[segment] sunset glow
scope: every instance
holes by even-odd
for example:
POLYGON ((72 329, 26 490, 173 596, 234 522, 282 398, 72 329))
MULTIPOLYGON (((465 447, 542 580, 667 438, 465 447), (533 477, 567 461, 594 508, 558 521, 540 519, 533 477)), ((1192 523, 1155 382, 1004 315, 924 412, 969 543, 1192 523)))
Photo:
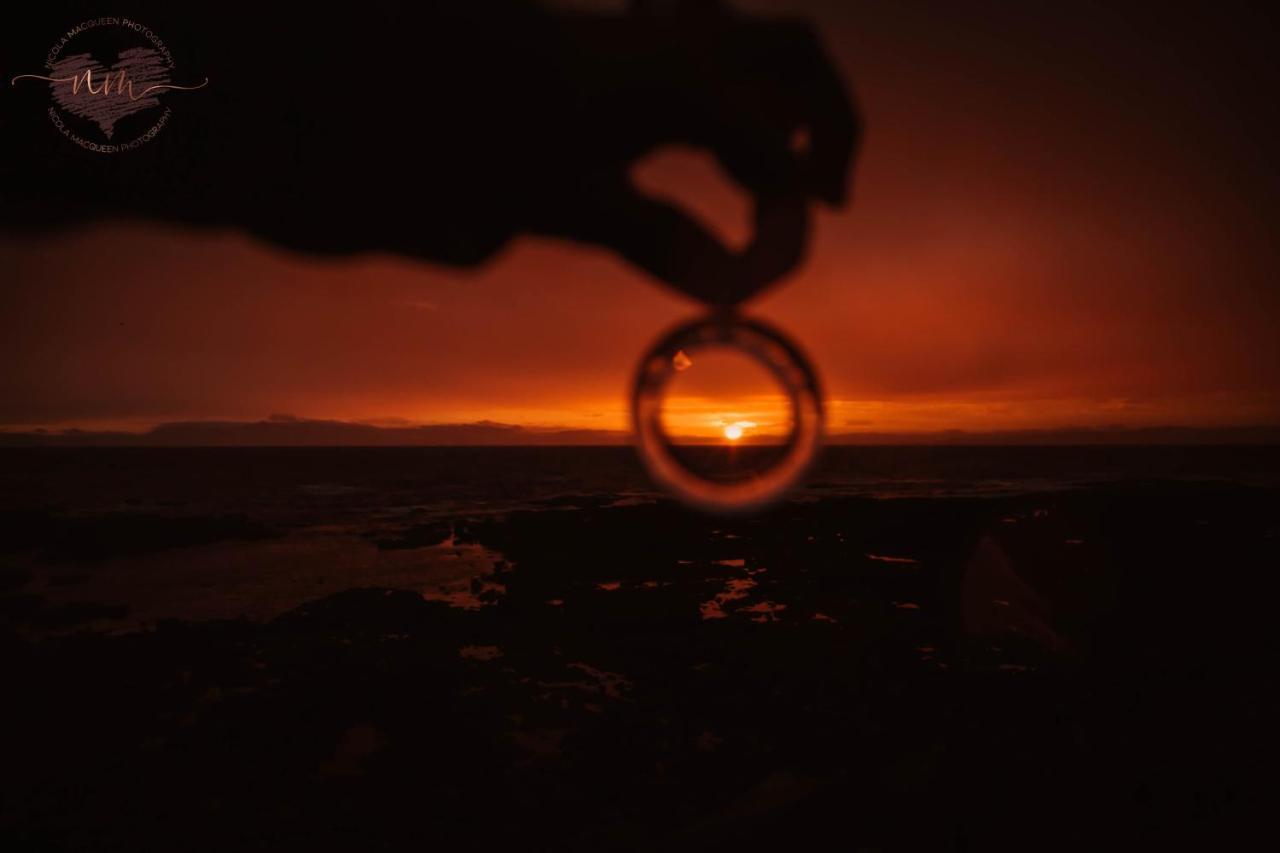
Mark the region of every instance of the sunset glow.
MULTIPOLYGON (((801 345, 822 376, 828 434, 1162 426, 1216 427, 1280 422, 1280 307, 1270 231, 1238 224, 1274 219, 1275 181, 1247 176, 1271 149, 1223 118, 1244 89, 1198 84, 1204 66, 1172 63, 1148 44, 1123 45, 1153 76, 1120 79, 1074 65, 1066 40, 1030 61, 1015 51, 983 58, 939 44, 946 20, 926 30, 891 3, 879 17, 815 10, 843 76, 855 81, 873 129, 858 165, 850 208, 816 211, 809 254, 781 286, 752 300, 747 310, 780 327, 801 345), (911 50, 855 53, 854 44, 911 45, 911 50), (1189 140, 1178 131, 1194 118, 1201 135, 1189 140)), ((0 340, 0 428, 142 429, 169 421, 266 418, 270 413, 376 423, 467 424, 481 421, 624 434, 629 427, 627 388, 640 354, 665 330, 701 310, 606 250, 537 236, 521 236, 485 265, 463 271, 391 253, 322 258, 287 251, 231 229, 200 230, 133 221, 0 240, 5 335, 0 340)), ((700 350, 675 357, 673 390, 664 417, 671 432, 710 441, 749 440, 788 429, 786 402, 764 379, 730 383, 738 368, 714 374, 714 355, 700 350), (730 440, 718 420, 729 414, 761 424, 730 440)), ((750 206, 706 152, 663 149, 637 165, 646 192, 676 196, 732 244, 750 222, 750 206)), ((950 21, 966 14, 949 8, 931 13, 950 21)), ((1000 44, 1038 43, 1026 33, 1000 44)))
POLYGON ((760 425, 756 422, 747 420, 737 420, 728 422, 721 421, 723 433, 726 439, 730 441, 736 441, 746 436, 749 430, 754 430, 760 425))

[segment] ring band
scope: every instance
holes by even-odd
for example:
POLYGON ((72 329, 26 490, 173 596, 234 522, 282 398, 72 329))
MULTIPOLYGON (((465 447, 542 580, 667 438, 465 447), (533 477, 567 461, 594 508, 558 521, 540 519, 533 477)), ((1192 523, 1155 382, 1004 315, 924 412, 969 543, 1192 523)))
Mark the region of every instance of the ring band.
POLYGON ((633 434, 642 459, 652 477, 687 504, 706 511, 728 513, 756 510, 775 501, 799 481, 817 454, 823 431, 823 400, 817 375, 806 357, 784 333, 760 321, 727 312, 713 314, 685 323, 660 338, 641 359, 633 382, 632 403, 633 434), (698 474, 681 461, 662 425, 663 391, 680 368, 678 355, 712 347, 732 349, 749 357, 767 369, 786 392, 791 408, 792 424, 777 463, 739 482, 719 482, 698 474))

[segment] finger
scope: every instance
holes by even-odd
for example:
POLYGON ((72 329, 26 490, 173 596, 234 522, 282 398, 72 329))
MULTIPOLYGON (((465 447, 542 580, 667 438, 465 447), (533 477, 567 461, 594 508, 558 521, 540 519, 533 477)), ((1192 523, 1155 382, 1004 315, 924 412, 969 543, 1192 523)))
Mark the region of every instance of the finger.
POLYGON ((599 184, 572 209, 578 211, 574 219, 540 223, 538 230, 607 247, 631 263, 699 302, 715 306, 732 306, 748 299, 792 269, 803 256, 807 234, 807 207, 802 197, 777 195, 756 203, 756 237, 743 252, 730 252, 708 229, 673 205, 641 195, 624 181, 613 181, 605 188, 599 184))
POLYGON ((722 97, 718 103, 705 105, 701 111, 700 126, 693 132, 694 141, 710 150, 729 176, 744 189, 758 197, 764 195, 806 194, 808 190, 805 168, 788 143, 793 123, 779 121, 755 108, 746 106, 728 97, 722 97))
POLYGON ((810 228, 810 215, 808 198, 802 193, 783 192, 757 195, 754 214, 755 234, 751 242, 736 260, 742 270, 741 277, 748 282, 744 298, 781 279, 800 265, 807 251, 810 228))
POLYGON ((704 304, 723 307, 741 304, 783 277, 801 262, 808 243, 808 207, 804 197, 796 194, 778 194, 756 198, 754 214, 755 233, 751 242, 740 253, 727 249, 707 228, 675 206, 642 195, 627 187, 605 206, 596 221, 605 229, 604 242, 634 264, 704 304))
POLYGON ((846 201, 849 173, 861 135, 859 119, 846 88, 812 28, 803 22, 730 19, 724 17, 688 32, 691 61, 690 79, 706 81, 700 86, 680 88, 691 127, 715 151, 728 171, 749 190, 780 191, 792 185, 832 205, 846 201), (807 143, 798 149, 792 145, 798 137, 807 143))
POLYGON ((589 228, 585 229, 588 239, 612 249, 628 261, 685 294, 705 304, 720 305, 735 304, 748 296, 754 289, 746 282, 740 281, 733 254, 705 227, 675 206, 640 194, 629 186, 622 185, 597 199, 589 228))
POLYGON ((752 195, 754 207, 754 231, 751 241, 743 252, 735 257, 741 294, 738 298, 744 299, 791 271, 802 259, 807 243, 809 218, 808 201, 811 195, 803 165, 789 146, 789 125, 740 109, 720 111, 717 121, 706 126, 705 142, 729 175, 752 195))
POLYGON ((860 144, 862 133, 861 121, 848 90, 812 28, 800 21, 770 25, 783 43, 778 69, 779 79, 799 105, 802 125, 807 132, 808 147, 800 156, 810 193, 833 205, 841 205, 847 200, 850 170, 860 144))

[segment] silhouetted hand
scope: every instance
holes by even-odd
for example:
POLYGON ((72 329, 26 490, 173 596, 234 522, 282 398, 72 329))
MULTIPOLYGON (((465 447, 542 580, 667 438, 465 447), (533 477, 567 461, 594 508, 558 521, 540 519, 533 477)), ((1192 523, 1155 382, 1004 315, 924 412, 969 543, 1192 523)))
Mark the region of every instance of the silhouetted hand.
POLYGON ((799 22, 752 21, 717 9, 687 8, 674 13, 647 15, 584 27, 584 42, 601 46, 596 73, 613 81, 603 120, 578 132, 601 155, 563 163, 554 192, 557 202, 534 209, 528 227, 612 248, 640 267, 703 302, 725 304, 743 300, 792 269, 805 251, 811 199, 842 204, 857 136, 857 124, 845 91, 811 30, 799 22), (709 148, 727 172, 754 197, 754 239, 742 252, 733 252, 677 207, 641 195, 626 179, 629 165, 655 147, 676 141, 709 148), (589 170, 574 171, 584 161, 592 164, 589 170))
MULTIPOLYGON (((5 188, 3 221, 13 226, 128 214, 188 223, 238 226, 286 247, 313 253, 391 251, 435 262, 471 265, 487 260, 517 233, 546 234, 603 246, 698 300, 714 304, 738 303, 788 272, 804 256, 812 201, 842 204, 859 130, 848 96, 810 28, 799 22, 744 18, 708 0, 636 3, 628 15, 552 14, 526 0, 462 0, 424 4, 364 3, 350 10, 302 17, 249 6, 189 17, 158 3, 145 21, 171 45, 180 73, 211 81, 205 90, 165 98, 175 114, 164 132, 135 152, 93 155, 62 141, 43 118, 39 90, 6 93, 5 188), (733 252, 681 210, 638 193, 627 177, 635 161, 670 142, 705 146, 755 200, 755 236, 743 251, 733 252)), ((65 10, 41 29, 33 21, 10 30, 8 56, 24 55, 39 68, 47 43, 78 18, 65 10)))

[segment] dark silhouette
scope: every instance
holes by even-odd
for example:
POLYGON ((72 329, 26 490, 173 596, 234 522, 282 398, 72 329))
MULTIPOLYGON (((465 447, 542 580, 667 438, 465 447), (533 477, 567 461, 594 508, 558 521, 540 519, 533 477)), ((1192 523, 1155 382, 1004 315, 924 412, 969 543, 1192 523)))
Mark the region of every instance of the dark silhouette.
POLYGON ((1247 849, 1252 815, 1266 816, 1272 775, 1263 745, 1274 727, 1274 607, 1258 579, 1280 560, 1280 455, 1275 449, 897 448, 832 448, 812 496, 753 518, 708 519, 667 502, 618 502, 646 485, 635 456, 624 448, 0 450, 0 653, 6 693, 0 707, 0 849, 161 851, 548 850, 585 851, 1247 849), (347 528, 346 559, 376 550, 359 563, 334 560, 334 526, 347 528), (113 637, 148 611, 181 618, 113 637), (1205 469, 1246 474, 1267 486, 1205 480, 1205 469), (200 617, 209 601, 254 620, 200 617), (867 483, 913 495, 899 500, 866 497, 867 483))
MULTIPOLYGON (((811 29, 799 21, 740 17, 716 2, 637 2, 623 15, 553 12, 526 0, 468 0, 414 4, 372 2, 329 13, 291 11, 235 1, 194 16, 170 3, 134 3, 128 13, 163 38, 175 58, 174 82, 210 81, 199 93, 167 93, 160 99, 175 112, 163 131, 138 150, 100 155, 64 140, 48 121, 49 85, 30 81, 5 86, 0 219, 7 227, 49 227, 101 216, 135 216, 195 225, 238 227, 285 247, 310 253, 391 252, 464 267, 484 262, 518 233, 552 235, 606 247, 695 299, 714 304, 736 304, 790 271, 804 255, 810 201, 843 204, 859 127, 846 92, 811 29), (681 210, 639 194, 628 182, 628 168, 646 153, 668 142, 704 146, 755 199, 755 239, 741 252, 731 251, 681 210)), ((88 4, 62 4, 56 9, 24 9, 3 33, 6 78, 41 71, 49 45, 76 23, 103 14, 88 4)), ((157 119, 155 108, 120 120, 144 128, 157 119)))

